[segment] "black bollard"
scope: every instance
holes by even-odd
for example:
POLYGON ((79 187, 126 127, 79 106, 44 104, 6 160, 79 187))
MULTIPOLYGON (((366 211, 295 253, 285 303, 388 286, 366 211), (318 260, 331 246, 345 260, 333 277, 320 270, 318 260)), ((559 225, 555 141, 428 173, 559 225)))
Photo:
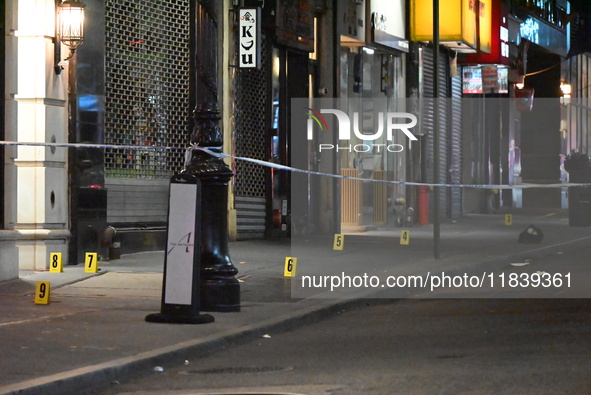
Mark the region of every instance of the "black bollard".
MULTIPOLYGON (((184 172, 200 180, 202 186, 201 217, 201 308, 205 311, 230 312, 240 311, 240 286, 238 281, 235 277, 238 271, 232 263, 229 255, 227 210, 228 204, 228 182, 234 174, 222 159, 199 150, 194 150, 190 161, 184 172)), ((195 123, 195 131, 192 137, 192 143, 205 147, 213 151, 219 151, 222 144, 222 138, 218 125, 220 118, 220 113, 215 103, 207 103, 198 107, 194 113, 195 123)))

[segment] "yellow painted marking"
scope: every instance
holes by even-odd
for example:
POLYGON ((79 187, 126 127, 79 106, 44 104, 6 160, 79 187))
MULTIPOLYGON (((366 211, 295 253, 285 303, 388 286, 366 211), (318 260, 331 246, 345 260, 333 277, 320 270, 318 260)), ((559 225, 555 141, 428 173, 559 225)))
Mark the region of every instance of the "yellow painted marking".
POLYGON ((510 226, 513 224, 513 219, 511 214, 506 214, 505 217, 505 225, 510 226))

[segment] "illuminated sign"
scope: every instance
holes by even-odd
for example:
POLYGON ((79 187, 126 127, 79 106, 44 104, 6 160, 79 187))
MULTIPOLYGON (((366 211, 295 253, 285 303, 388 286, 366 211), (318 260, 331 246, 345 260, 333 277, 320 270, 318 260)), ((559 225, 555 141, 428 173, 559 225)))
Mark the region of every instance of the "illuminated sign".
POLYGON ((383 32, 403 39, 407 39, 406 30, 406 22, 405 18, 406 10, 406 1, 402 0, 371 0, 369 4, 372 26, 375 30, 383 32))
POLYGON ((566 29, 558 29, 533 17, 528 17, 520 26, 520 36, 525 39, 561 56, 566 56, 569 49, 569 45, 566 34, 566 29))
MULTIPOLYGON (((476 23, 477 11, 477 0, 440 0, 439 17, 440 33, 440 43, 459 52, 475 52, 477 45, 477 32, 476 23)), ((411 41, 433 41, 433 0, 416 0, 411 3, 411 41)))
POLYGON ((462 69, 462 93, 467 94, 483 94, 492 93, 503 94, 508 93, 508 67, 503 65, 488 64, 490 65, 484 65, 464 66, 462 69))
POLYGON ((540 26, 539 22, 532 18, 528 18, 527 20, 523 22, 520 26, 520 36, 536 44, 539 44, 539 34, 540 26))
POLYGON ((381 14, 377 12, 373 12, 372 15, 372 24, 374 28, 375 29, 379 31, 386 32, 388 31, 388 27, 387 16, 383 14, 381 14))
POLYGON ((479 52, 484 53, 491 53, 492 45, 492 21, 491 17, 492 9, 492 0, 481 0, 478 2, 479 34, 479 52))
POLYGON ((480 66, 464 66, 462 69, 462 93, 467 94, 482 94, 482 72, 480 66))
POLYGON ((402 0, 371 0, 370 4, 371 28, 370 32, 373 42, 387 47, 396 49, 403 52, 409 52, 409 46, 405 31, 405 2, 402 0))
POLYGON ((509 32, 506 26, 500 26, 500 35, 499 33, 500 41, 500 53, 501 57, 506 58, 510 57, 509 56, 509 32))
POLYGON ((480 34, 479 43, 481 51, 476 54, 467 54, 464 60, 465 64, 509 64, 509 32, 507 22, 508 13, 507 6, 500 0, 487 0, 487 4, 483 11, 481 9, 479 30, 480 34), (487 16, 488 24, 485 28, 484 23, 483 16, 487 16), (488 7, 490 4, 490 11, 488 7))

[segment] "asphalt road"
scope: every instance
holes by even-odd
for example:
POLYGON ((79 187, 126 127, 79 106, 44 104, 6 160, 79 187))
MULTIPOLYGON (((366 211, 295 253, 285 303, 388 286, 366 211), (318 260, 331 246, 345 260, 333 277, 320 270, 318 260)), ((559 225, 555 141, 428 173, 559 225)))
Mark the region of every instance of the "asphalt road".
MULTIPOLYGON (((362 307, 349 311, 343 311, 320 322, 283 333, 270 333, 247 344, 232 346, 213 355, 195 357, 178 367, 149 372, 145 376, 112 385, 98 394, 287 394, 591 394, 591 299, 483 299, 436 299, 372 300, 362 307)), ((587 263, 591 248, 565 254, 555 255, 530 263, 532 272, 538 265, 548 270, 567 261, 577 266, 587 263)))
POLYGON ((182 390, 186 393, 247 393, 254 393, 357 394, 361 393, 380 394, 500 394, 591 394, 591 302, 586 300, 407 300, 366 307, 342 313, 324 321, 286 333, 276 334, 202 358, 198 356, 178 368, 151 373, 147 376, 125 383, 112 385, 104 394, 137 393, 159 394, 182 390))

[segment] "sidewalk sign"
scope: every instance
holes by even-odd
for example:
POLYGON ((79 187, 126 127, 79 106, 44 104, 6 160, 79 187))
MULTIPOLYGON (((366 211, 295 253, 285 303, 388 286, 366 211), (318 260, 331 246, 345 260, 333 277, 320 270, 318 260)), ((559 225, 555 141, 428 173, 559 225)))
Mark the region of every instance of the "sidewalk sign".
POLYGON ((147 315, 145 319, 149 322, 195 324, 213 322, 215 317, 205 314, 200 314, 200 242, 201 238, 200 217, 201 184, 199 180, 191 176, 174 175, 171 180, 169 192, 169 205, 167 235, 167 244, 165 253, 161 313, 147 315))

